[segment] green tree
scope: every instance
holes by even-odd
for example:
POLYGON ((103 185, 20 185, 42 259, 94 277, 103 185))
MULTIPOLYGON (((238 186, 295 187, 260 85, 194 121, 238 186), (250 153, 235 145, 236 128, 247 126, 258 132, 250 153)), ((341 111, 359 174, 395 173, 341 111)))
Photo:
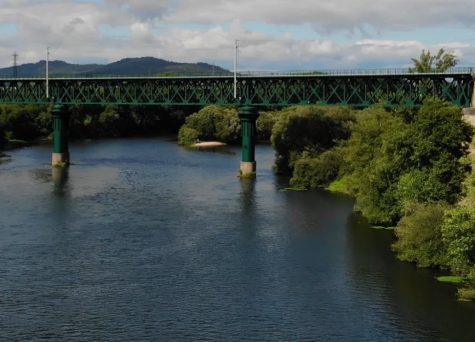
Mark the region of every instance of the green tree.
POLYGON ((305 153, 303 154, 301 158, 297 160, 294 166, 294 171, 290 182, 292 186, 308 188, 312 189, 326 187, 339 176, 340 169, 344 161, 343 158, 343 154, 340 148, 336 147, 322 153, 315 158, 307 157, 305 153))
POLYGON ((445 219, 441 229, 442 233, 442 238, 447 249, 448 263, 451 267, 453 271, 466 275, 475 268, 475 208, 469 207, 458 207, 446 212, 445 219))
POLYGON ((388 111, 381 106, 365 109, 358 117, 357 121, 352 128, 352 134, 349 140, 343 143, 345 165, 342 170, 342 175, 346 175, 350 192, 355 194, 357 207, 371 223, 391 224, 397 221, 400 216, 401 207, 395 192, 398 180, 402 172, 407 168, 405 159, 395 156, 391 148, 404 150, 405 146, 395 147, 406 141, 404 137, 408 126, 401 118, 388 111))
POLYGON ((187 144, 194 143, 196 139, 205 140, 212 140, 216 139, 228 143, 236 143, 240 140, 241 132, 240 133, 241 128, 237 110, 233 108, 211 105, 213 106, 208 106, 193 114, 187 117, 185 123, 180 130, 178 134, 180 144, 187 144))
POLYGON ((7 136, 11 139, 32 140, 40 136, 42 131, 41 120, 37 122, 37 118, 40 117, 48 110, 46 106, 22 105, 6 105, 1 107, 0 116, 0 125, 3 126, 7 136))
POLYGON ((437 100, 426 101, 410 122, 406 122, 404 117, 380 107, 369 109, 363 112, 353 129, 351 138, 344 144, 346 166, 343 171, 347 176, 351 190, 356 196, 357 207, 372 223, 395 224, 401 217, 408 205, 414 202, 429 203, 443 202, 456 203, 462 194, 464 180, 471 167, 462 159, 468 152, 468 144, 472 136, 472 128, 463 120, 459 109, 437 100))
POLYGON ((393 250, 396 251, 398 258, 405 261, 415 262, 420 267, 432 267, 445 264, 446 260, 446 255, 445 246, 442 240, 442 236, 441 227, 444 222, 444 213, 446 206, 439 204, 423 204, 415 203, 410 206, 405 215, 398 224, 395 232, 398 239, 392 246, 393 250))
POLYGON ((273 128, 275 124, 278 120, 281 113, 281 111, 268 111, 266 112, 260 112, 259 116, 256 123, 257 129, 257 136, 258 140, 263 141, 269 141, 271 137, 273 128))
POLYGON ((414 58, 411 59, 413 63, 414 67, 409 69, 412 72, 424 73, 437 72, 443 72, 448 70, 456 65, 458 61, 453 53, 446 52, 442 47, 435 56, 431 54, 430 50, 423 50, 421 54, 418 59, 414 58))
POLYGON ((301 158, 304 151, 306 157, 315 157, 319 154, 335 146, 340 140, 347 139, 350 135, 350 125, 354 120, 354 116, 351 110, 343 107, 333 108, 325 108, 313 106, 306 106, 304 107, 291 107, 283 110, 273 128, 272 132, 271 141, 276 153, 276 168, 278 173, 287 174, 291 173, 297 160, 301 158))

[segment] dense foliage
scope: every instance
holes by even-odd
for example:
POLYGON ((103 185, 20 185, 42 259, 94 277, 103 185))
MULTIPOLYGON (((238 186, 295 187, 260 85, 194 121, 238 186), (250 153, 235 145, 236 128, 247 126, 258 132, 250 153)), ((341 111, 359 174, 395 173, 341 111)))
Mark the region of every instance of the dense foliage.
POLYGON ((442 72, 446 71, 457 64, 457 60, 455 54, 447 52, 441 47, 436 55, 432 55, 430 51, 423 50, 419 58, 420 59, 413 58, 411 59, 415 67, 409 69, 411 70, 409 71, 422 73, 433 72, 442 72))
POLYGON ((396 230, 396 235, 399 239, 393 244, 393 248, 397 253, 401 260, 414 262, 421 267, 434 267, 445 263, 446 248, 442 240, 442 232, 441 227, 444 220, 444 213, 447 207, 441 204, 424 204, 414 203, 407 211, 406 215, 401 219, 396 230))
POLYGON ((357 200, 357 206, 372 223, 394 224, 399 220, 407 207, 414 202, 425 203, 436 203, 442 201, 452 204, 458 201, 462 194, 464 180, 470 170, 470 166, 462 158, 468 154, 468 143, 471 139, 472 129, 462 118, 460 110, 440 101, 432 100, 427 102, 412 116, 403 116, 380 107, 366 110, 354 126, 351 138, 346 142, 343 149, 347 166, 345 173, 349 176, 351 188, 357 200))
POLYGON ((240 141, 241 133, 241 128, 237 110, 233 108, 218 106, 208 106, 193 114, 187 117, 185 125, 182 126, 178 134, 178 139, 179 143, 186 146, 194 143, 200 140, 218 140, 227 143, 236 143, 240 141))
MULTIPOLYGON (((186 115, 184 110, 171 110, 161 107, 137 107, 131 106, 125 107, 107 106, 73 106, 64 108, 65 113, 69 115, 70 137, 75 138, 85 137, 89 138, 121 136, 128 136, 144 134, 175 133, 183 122, 186 115)), ((0 109, 0 142, 6 138, 10 140, 14 139, 31 141, 41 137, 48 137, 52 131, 51 107, 47 106, 25 105, 2 105, 0 109)))
POLYGON ((351 110, 343 107, 331 108, 314 107, 310 106, 306 107, 292 107, 284 109, 278 116, 278 119, 273 127, 271 141, 276 153, 276 169, 278 173, 287 174, 292 172, 297 161, 302 158, 311 158, 316 157, 321 153, 335 146, 340 140, 348 138, 350 134, 350 123, 354 120, 354 116, 351 110))
POLYGON ((11 139, 30 140, 42 135, 47 135, 51 130, 51 116, 50 109, 46 106, 35 106, 31 105, 27 106, 19 106, 9 105, 0 107, 0 125, 3 129, 6 138, 11 139))

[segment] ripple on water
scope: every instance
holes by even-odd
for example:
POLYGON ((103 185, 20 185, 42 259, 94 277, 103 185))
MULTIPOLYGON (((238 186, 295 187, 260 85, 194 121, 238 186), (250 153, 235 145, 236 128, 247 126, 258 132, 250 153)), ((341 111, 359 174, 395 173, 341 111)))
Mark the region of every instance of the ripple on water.
POLYGON ((186 151, 169 142, 158 139, 118 139, 93 143, 78 143, 71 146, 75 164, 65 173, 53 173, 50 166, 40 164, 49 157, 49 150, 39 147, 12 152, 12 162, 0 165, 0 251, 0 338, 6 340, 129 341, 133 340, 286 341, 360 341, 475 340, 472 326, 475 308, 454 302, 453 288, 435 283, 430 275, 395 260, 389 250, 390 232, 373 231, 352 214, 352 201, 322 192, 281 192, 282 184, 272 173, 273 151, 267 146, 257 148, 259 174, 256 182, 241 182, 236 178, 240 155, 186 151))

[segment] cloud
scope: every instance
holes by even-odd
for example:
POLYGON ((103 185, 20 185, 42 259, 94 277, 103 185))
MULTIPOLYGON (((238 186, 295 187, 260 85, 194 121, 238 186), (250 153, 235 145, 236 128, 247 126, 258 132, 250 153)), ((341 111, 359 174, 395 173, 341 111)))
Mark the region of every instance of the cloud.
POLYGON ((248 21, 256 21, 279 25, 296 25, 308 23, 318 30, 324 32, 364 30, 368 27, 378 30, 410 30, 415 28, 457 24, 458 25, 475 26, 475 2, 464 0, 441 1, 437 0, 350 0, 301 0, 297 1, 279 0, 242 0, 238 1, 224 0, 183 0, 175 10, 164 17, 167 21, 176 22, 225 23, 237 18, 248 21))
POLYGON ((366 0, 301 0, 297 1, 279 0, 155 0, 0 0, 0 26, 9 27, 9 34, 0 36, 0 66, 10 66, 13 52, 18 51, 20 63, 35 62, 44 58, 46 46, 51 46, 51 58, 77 62, 110 62, 126 57, 153 56, 178 61, 215 63, 231 69, 233 62, 234 40, 239 38, 239 66, 244 69, 281 69, 379 67, 396 67, 409 65, 411 57, 418 56, 422 49, 436 50, 442 46, 454 52, 464 64, 475 62, 475 48, 466 35, 460 42, 441 39, 405 35, 398 38, 399 32, 415 32, 421 28, 446 27, 449 33, 453 28, 469 31, 475 21, 475 2, 456 0, 450 2, 435 0, 381 0, 377 2, 366 0), (300 39, 298 31, 307 30, 305 40, 300 39))

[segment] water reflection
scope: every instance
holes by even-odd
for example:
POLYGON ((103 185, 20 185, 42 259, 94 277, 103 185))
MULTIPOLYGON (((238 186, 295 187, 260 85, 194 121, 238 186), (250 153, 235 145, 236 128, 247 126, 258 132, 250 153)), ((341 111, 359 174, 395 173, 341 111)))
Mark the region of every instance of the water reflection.
POLYGON ((0 164, 7 163, 12 161, 11 156, 10 156, 6 154, 2 154, 0 151, 0 164))
POLYGON ((251 238, 255 236, 256 232, 256 226, 254 223, 256 216, 256 204, 255 191, 256 179, 240 179, 240 186, 241 189, 240 194, 240 207, 242 215, 242 226, 243 232, 247 238, 251 238))
MULTIPOLYGON (((350 216, 348 223, 348 240, 349 259, 351 263, 350 276, 354 283, 353 287, 356 295, 353 300, 360 303, 362 308, 379 307, 379 316, 382 320, 392 318, 392 324, 401 327, 406 327, 414 338, 423 338, 475 341, 475 332, 470 328, 475 310, 473 303, 466 305, 457 301, 455 295, 455 287, 448 284, 438 283, 435 279, 435 273, 428 269, 417 269, 413 264, 399 261, 391 250, 390 245, 394 238, 393 232, 379 229, 372 229, 364 218, 355 213, 350 216), (447 321, 446 312, 451 312, 453 319, 447 321), (433 309, 434 308, 444 308, 444 313, 433 309), (398 317, 398 322, 394 321, 394 317, 398 317)), ((382 322, 376 322, 381 325, 386 324, 382 322)))
POLYGON ((59 196, 63 197, 69 194, 69 188, 68 184, 69 176, 69 168, 65 168, 53 167, 51 172, 53 184, 54 186, 54 193, 59 196))

